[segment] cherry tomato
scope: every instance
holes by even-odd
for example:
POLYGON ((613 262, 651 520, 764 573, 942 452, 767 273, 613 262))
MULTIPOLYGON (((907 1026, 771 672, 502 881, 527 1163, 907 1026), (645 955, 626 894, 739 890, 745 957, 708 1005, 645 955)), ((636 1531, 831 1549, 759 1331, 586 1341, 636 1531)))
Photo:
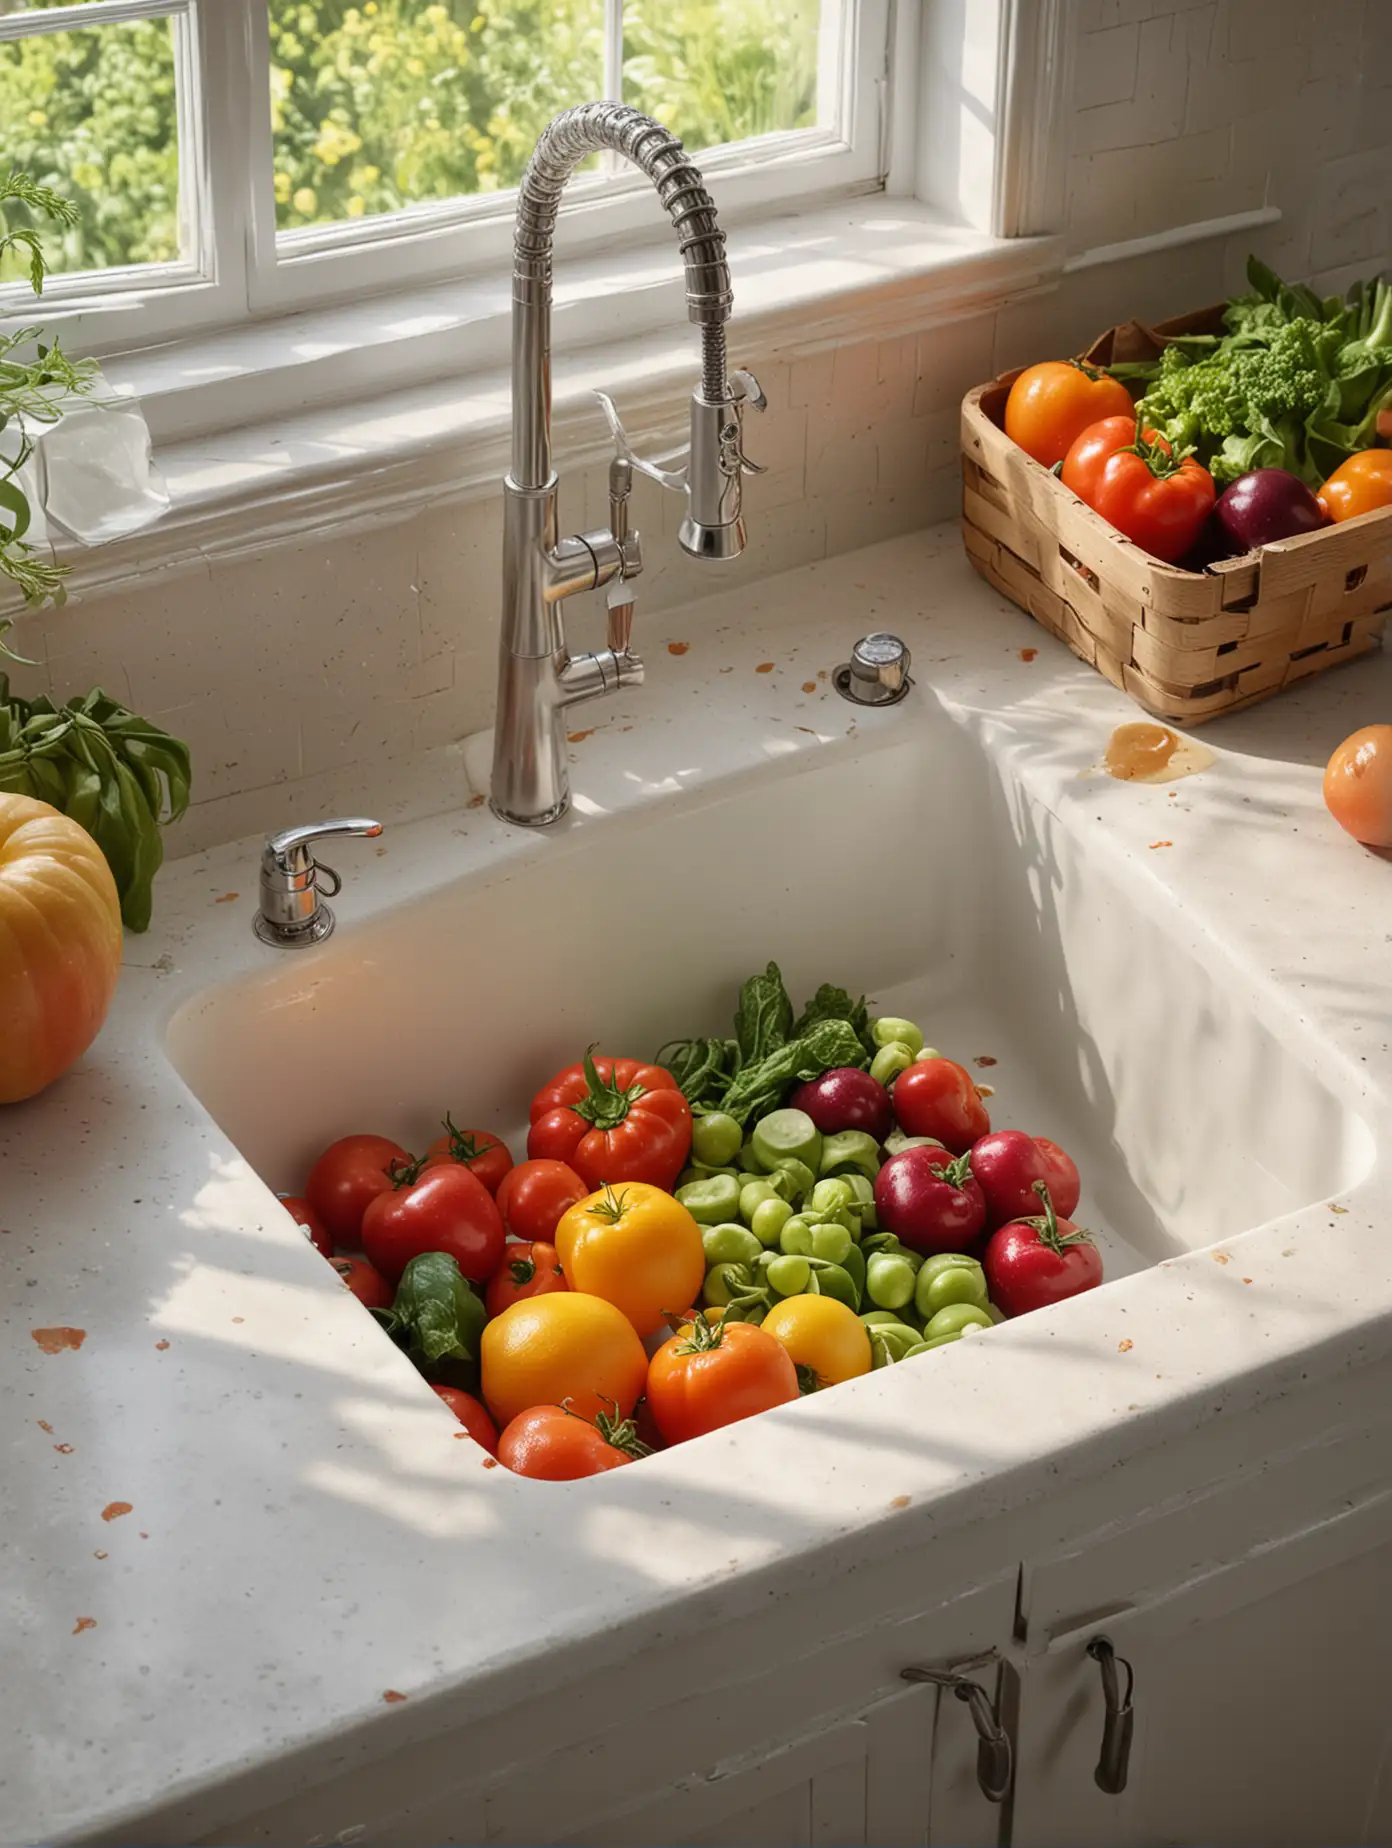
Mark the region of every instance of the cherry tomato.
POLYGON ((1392 448, 1373 448, 1356 453, 1337 468, 1319 490, 1317 498, 1327 517, 1335 523, 1392 505, 1392 448))
POLYGON ((514 1302, 569 1288, 555 1247, 549 1243, 520 1241, 506 1244, 501 1265, 489 1282, 485 1292, 485 1303, 489 1317, 498 1316, 514 1302))
POLYGON ((483 1285, 502 1263, 505 1239, 502 1220, 491 1195, 466 1167, 453 1164, 424 1169, 418 1178, 373 1199, 363 1218, 362 1235, 365 1254, 387 1278, 397 1282, 410 1259, 426 1252, 443 1252, 455 1258, 464 1277, 483 1285))
POLYGON ((785 1347, 762 1328, 749 1323, 710 1323, 700 1316, 663 1345, 650 1361, 645 1399, 659 1431, 668 1443, 680 1443, 799 1397, 797 1370, 785 1347))
POLYGON ((1139 436, 1135 416, 1112 416, 1090 426, 1075 440, 1063 462, 1061 481, 1127 538, 1164 562, 1177 562, 1193 550, 1214 507, 1216 492, 1212 477, 1192 456, 1176 462, 1170 444, 1152 429, 1139 436))
POLYGON ((462 1389, 443 1385, 436 1385, 431 1388, 449 1408, 474 1441, 492 1455, 496 1455, 499 1435, 491 1417, 480 1401, 462 1389))
POLYGON ((564 1407, 544 1404, 518 1414, 504 1429, 498 1443, 498 1461, 517 1474, 540 1480, 569 1481, 618 1468, 645 1454, 631 1420, 600 1411, 593 1422, 564 1407))
POLYGON ((983 1260, 991 1301, 1009 1318, 1065 1300, 1101 1284, 1103 1275, 1102 1259, 1088 1233, 1055 1213, 1046 1185, 1039 1184, 1043 1213, 1007 1222, 990 1237, 983 1260))
POLYGON ((985 1198, 987 1221, 993 1228, 1015 1218, 1028 1216, 1038 1211, 1039 1201, 1033 1185, 1041 1180, 1048 1185, 1058 1213, 1066 1218, 1077 1206, 1080 1189, 1077 1167, 1059 1146, 1045 1139, 1033 1138, 1018 1130, 997 1130, 975 1142, 970 1152, 971 1171, 985 1198))
POLYGON ((575 1171, 563 1162, 550 1160, 527 1160, 508 1171, 499 1187, 497 1204, 507 1230, 517 1240, 552 1243, 557 1225, 566 1211, 592 1191, 575 1171))
POLYGON ((875 1181, 874 1200, 879 1225, 913 1249, 925 1253, 962 1252, 986 1224, 986 1205, 982 1190, 973 1177, 969 1155, 953 1159, 945 1151, 922 1145, 901 1151, 882 1166, 875 1181))
POLYGON ((1092 424, 1108 417, 1127 417, 1134 426, 1132 399, 1124 384, 1077 361, 1045 361, 1027 368, 1013 383, 1006 404, 1004 425, 1007 435, 1047 469, 1062 461, 1077 438, 1092 424))
POLYGON ((345 1286, 366 1308, 391 1308, 395 1293, 393 1285, 365 1258, 358 1256, 339 1256, 329 1260, 345 1286))
POLYGON ((446 1134, 434 1140, 428 1147, 424 1160, 427 1167, 452 1162, 466 1166, 495 1197, 502 1181, 513 1166, 511 1155, 502 1140, 486 1130, 458 1130, 448 1114, 443 1118, 446 1134))
POLYGON ((673 1189, 691 1148, 692 1122, 690 1107, 669 1071, 632 1060, 596 1059, 588 1050, 583 1061, 562 1071, 533 1098, 527 1148, 530 1157, 560 1160, 572 1166, 593 1192, 607 1182, 643 1182, 669 1190, 673 1189))
POLYGON ((309 1242, 323 1255, 329 1259, 333 1256, 334 1248, 331 1236, 318 1215, 301 1196, 278 1195, 282 1204, 290 1215, 303 1230, 309 1242))
POLYGON ((1341 827, 1361 843, 1376 848, 1392 847, 1392 725, 1371 725, 1352 734, 1338 748, 1329 761, 1323 781, 1323 795, 1329 810, 1341 827))
POLYGON ((895 1114, 900 1127, 907 1135, 933 1137, 959 1156, 991 1129, 988 1112, 969 1073, 954 1061, 939 1057, 915 1061, 896 1078, 892 1094, 895 1114))
POLYGON ((391 1139, 361 1133, 340 1139, 323 1152, 315 1163, 306 1182, 304 1196, 309 1206, 318 1214, 337 1246, 356 1246, 360 1240, 362 1221, 369 1202, 380 1194, 391 1191, 393 1182, 390 1170, 394 1164, 410 1164, 408 1153, 391 1139))

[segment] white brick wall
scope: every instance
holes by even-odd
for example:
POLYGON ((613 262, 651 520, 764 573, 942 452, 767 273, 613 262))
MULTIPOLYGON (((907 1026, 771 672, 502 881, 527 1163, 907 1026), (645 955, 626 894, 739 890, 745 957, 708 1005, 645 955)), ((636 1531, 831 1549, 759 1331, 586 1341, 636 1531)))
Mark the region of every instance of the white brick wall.
MULTIPOLYGON (((1110 322, 1135 314, 1155 318, 1213 300, 1239 285, 1250 245, 1289 276, 1315 275, 1329 288, 1392 257, 1392 0, 1077 0, 1075 108, 1068 123, 1067 241, 1074 252, 1269 203, 1280 206, 1283 221, 1258 235, 1216 240, 1071 275, 1057 292, 920 336, 855 345, 788 363, 750 353, 770 398, 770 415, 751 424, 750 446, 771 472, 747 484, 751 551, 724 572, 683 559, 674 543, 678 501, 639 481, 635 517, 648 538, 637 634, 662 638, 662 613, 683 601, 948 517, 957 506, 956 407, 968 386, 1007 366, 1078 350, 1110 322)), ((491 714, 499 601, 500 505, 492 501, 427 508, 411 519, 165 579, 21 621, 14 642, 45 665, 14 674, 22 690, 78 691, 100 682, 192 745, 198 806, 170 847, 180 851, 285 821, 314 799, 313 778, 450 741, 488 723, 491 714), (296 795, 281 786, 304 779, 312 785, 296 795)), ((564 478, 563 519, 588 526, 606 517, 604 469, 564 478)), ((581 646, 599 635, 598 600, 567 611, 581 646)))

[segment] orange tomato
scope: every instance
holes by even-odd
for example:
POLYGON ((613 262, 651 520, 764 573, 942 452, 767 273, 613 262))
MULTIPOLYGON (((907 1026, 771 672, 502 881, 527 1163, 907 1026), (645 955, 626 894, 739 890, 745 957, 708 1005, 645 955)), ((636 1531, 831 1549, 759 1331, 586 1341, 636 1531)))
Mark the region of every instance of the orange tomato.
POLYGON ((1337 468, 1319 490, 1317 498, 1327 517, 1334 522, 1341 522, 1359 515, 1392 505, 1392 448, 1373 448, 1355 454, 1337 468))
POLYGON ((615 1469, 647 1453, 638 1439, 632 1422, 613 1413, 599 1413, 593 1422, 577 1415, 567 1406, 541 1405, 522 1412, 507 1425, 498 1442, 498 1460, 513 1472, 536 1480, 569 1481, 615 1469))
POLYGON ((491 1454, 497 1454, 498 1433, 485 1407, 471 1394, 461 1389, 443 1385, 435 1385, 432 1389, 449 1409, 474 1441, 491 1454))
POLYGON ((1363 728, 1346 739, 1333 754, 1326 769, 1323 786, 1324 799, 1332 815, 1342 828, 1363 844, 1380 848, 1392 848, 1392 725, 1382 724, 1363 728))
POLYGON ((647 1374, 646 1400, 658 1429, 668 1443, 680 1443, 799 1397, 797 1370, 785 1347, 764 1329, 748 1323, 711 1324, 698 1316, 684 1331, 676 1334, 654 1355, 647 1374))
POLYGON ((562 1267, 574 1290, 598 1296, 620 1309, 641 1337, 662 1328, 667 1314, 680 1314, 697 1299, 705 1277, 705 1264, 700 1227, 684 1206, 661 1188, 641 1181, 604 1186, 568 1210, 557 1227, 555 1240, 562 1267))
POLYGON ((118 893, 105 857, 85 829, 50 805, 24 796, 0 793, 0 1104, 32 1097, 65 1072, 96 1038, 112 1001, 122 961, 122 935, 118 893))
POLYGON ((1091 425, 1111 416, 1129 417, 1134 427, 1135 412, 1130 393, 1121 382, 1076 361, 1048 361, 1027 368, 1013 383, 1006 404, 1004 425, 1007 435, 1043 466, 1051 468, 1064 459, 1075 440, 1091 425))
POLYGON ((784 1346, 802 1381, 815 1388, 837 1384, 869 1372, 872 1364, 871 1342, 864 1324, 846 1304, 830 1296, 795 1296, 774 1305, 761 1327, 784 1346))
POLYGON ((647 1370, 647 1355, 629 1320, 614 1306, 598 1297, 573 1290, 529 1298, 515 1303, 485 1325, 481 1341, 482 1396, 501 1427, 532 1406, 570 1402, 574 1411, 586 1418, 616 1407, 618 1416, 629 1417, 642 1390, 647 1370))

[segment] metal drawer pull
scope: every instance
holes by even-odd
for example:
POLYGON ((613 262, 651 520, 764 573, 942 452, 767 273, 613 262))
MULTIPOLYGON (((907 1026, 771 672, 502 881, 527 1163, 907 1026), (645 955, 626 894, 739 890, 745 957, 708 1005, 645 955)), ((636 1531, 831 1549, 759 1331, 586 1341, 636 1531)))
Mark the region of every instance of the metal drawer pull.
POLYGON ((901 1678, 910 1682, 931 1684, 951 1691, 968 1706, 978 1735, 977 1776, 983 1795, 992 1803, 1002 1803, 1010 1791, 1013 1763, 1011 1743, 988 1693, 977 1681, 952 1672, 911 1665, 901 1670, 901 1678))
POLYGON ((1101 1751, 1094 1775, 1097 1786, 1108 1795, 1120 1795, 1126 1788, 1134 1724, 1132 1697, 1134 1676, 1130 1662, 1118 1656, 1110 1640, 1104 1636, 1096 1636, 1088 1643, 1086 1654, 1100 1666, 1104 1694, 1105 1714, 1101 1751), (1126 1672, 1125 1693, 1121 1693, 1117 1664, 1126 1672))

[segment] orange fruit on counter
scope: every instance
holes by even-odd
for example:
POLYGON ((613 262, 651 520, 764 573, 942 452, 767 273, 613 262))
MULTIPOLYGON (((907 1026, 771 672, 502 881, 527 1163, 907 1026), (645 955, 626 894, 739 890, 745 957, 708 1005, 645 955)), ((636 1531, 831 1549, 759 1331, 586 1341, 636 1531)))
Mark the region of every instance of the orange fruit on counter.
POLYGON ((1326 769, 1323 786, 1324 799, 1333 817, 1346 832, 1368 847, 1392 848, 1392 724, 1371 725, 1351 734, 1332 755, 1326 769))
POLYGON ((519 1300, 485 1325, 481 1342, 482 1395, 501 1429, 524 1411, 540 1405, 560 1405, 567 1400, 578 1415, 593 1420, 601 1411, 630 1416, 647 1379, 647 1355, 631 1323, 616 1306, 597 1297, 575 1290, 519 1300))
POLYGON ((555 1241, 561 1265, 574 1290, 597 1295, 620 1309, 641 1337, 663 1328, 667 1316, 688 1310, 701 1292, 706 1268, 700 1227, 690 1212, 667 1191, 645 1182, 608 1184, 567 1210, 557 1226, 555 1241))

